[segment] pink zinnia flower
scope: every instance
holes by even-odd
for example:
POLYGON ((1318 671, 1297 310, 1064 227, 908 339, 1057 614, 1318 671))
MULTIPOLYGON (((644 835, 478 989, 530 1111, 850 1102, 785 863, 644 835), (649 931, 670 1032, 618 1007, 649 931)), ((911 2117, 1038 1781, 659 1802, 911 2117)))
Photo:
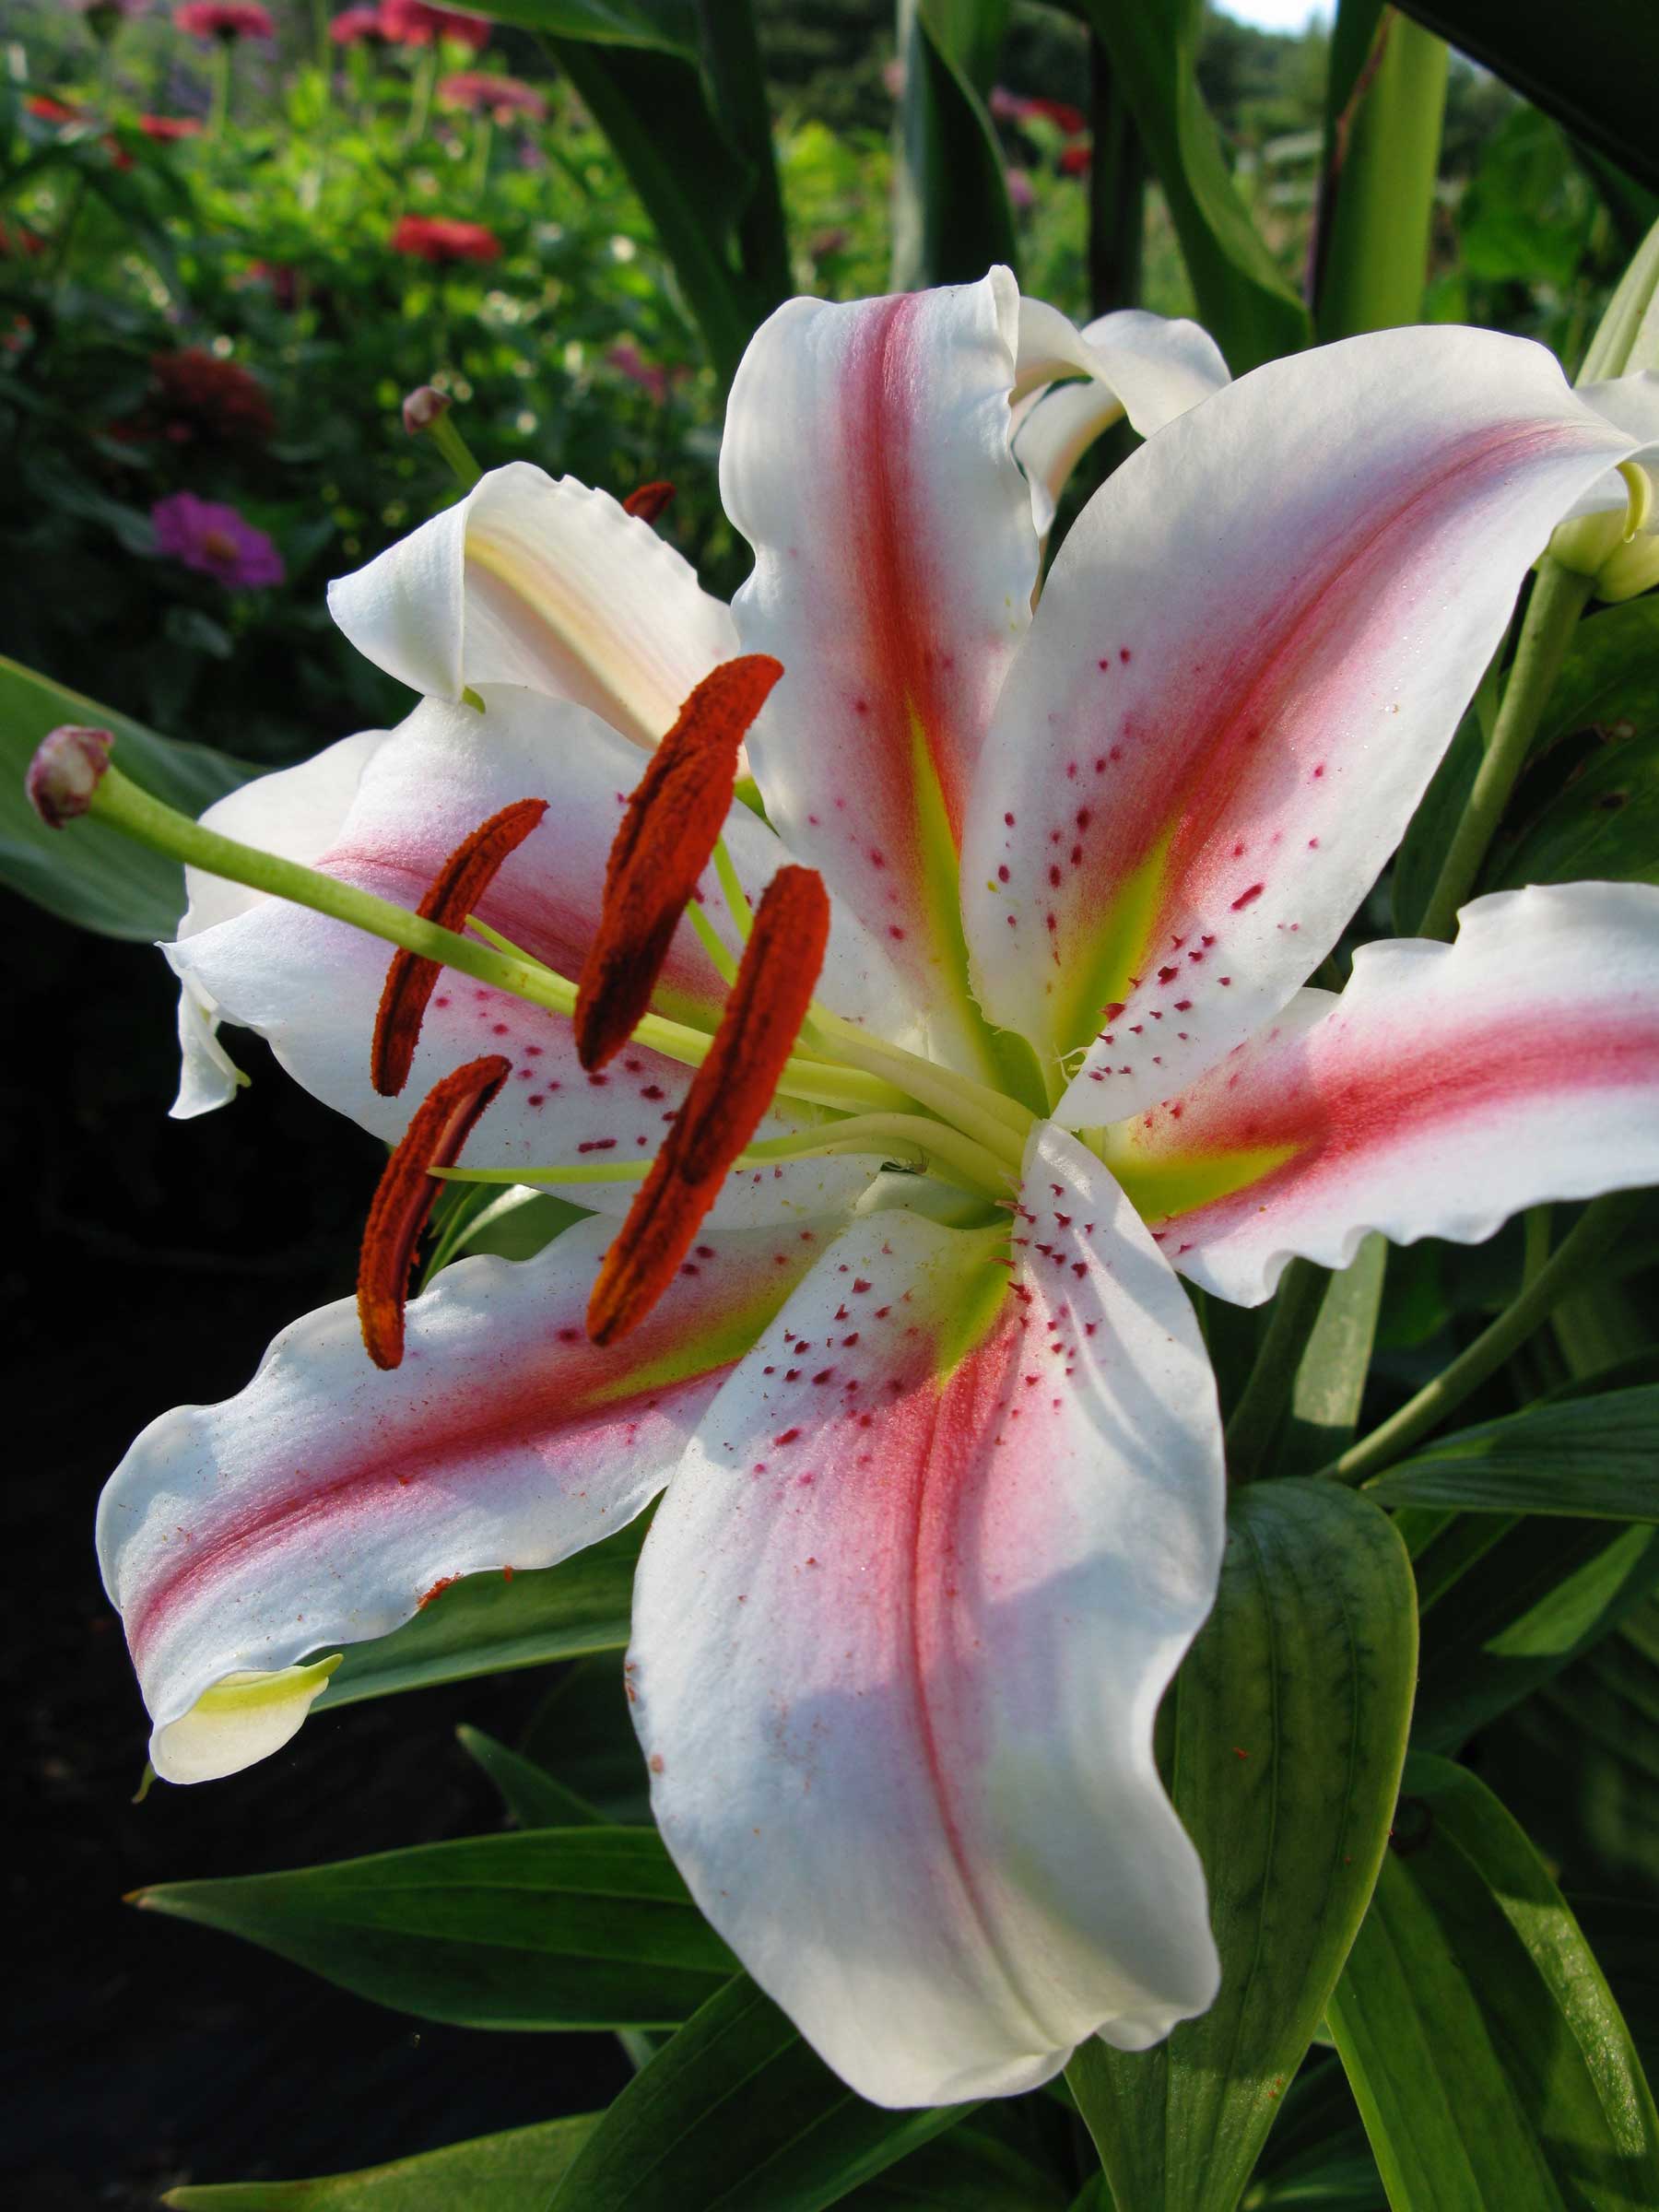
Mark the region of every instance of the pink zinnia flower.
POLYGON ((671 379, 663 366, 648 361, 631 341, 624 340, 612 347, 606 356, 607 362, 631 382, 647 393, 658 406, 666 403, 671 379))
POLYGON ((406 216, 397 222, 389 242, 394 252, 437 264, 465 261, 486 263, 499 259, 502 250, 499 239, 484 226, 462 220, 432 217, 406 216))
POLYGON ((547 98, 536 87, 513 77, 480 72, 460 72, 443 78, 438 88, 439 100, 446 106, 489 113, 497 123, 510 123, 517 113, 540 121, 546 117, 547 107, 547 98))
POLYGON ((282 582, 286 573, 284 562, 272 539, 228 505, 201 500, 186 490, 159 500, 150 510, 157 551, 195 571, 213 576, 228 587, 255 588, 282 582))
POLYGON ((476 53, 488 43, 491 27, 488 21, 469 13, 426 4, 428 0, 382 0, 379 11, 381 36, 405 45, 427 45, 443 38, 469 45, 476 53))
POLYGON ((380 41, 384 38, 379 5, 352 6, 332 18, 329 36, 336 45, 345 46, 371 41, 380 41))
POLYGON ((1006 183, 1010 203, 1018 211, 1028 211, 1036 202, 1036 194, 1030 176, 1026 170, 1010 167, 1006 171, 1006 183))
POLYGON ((173 19, 177 28, 194 36, 232 41, 244 37, 275 38, 275 25, 268 9, 249 0, 186 0, 174 9, 173 19))

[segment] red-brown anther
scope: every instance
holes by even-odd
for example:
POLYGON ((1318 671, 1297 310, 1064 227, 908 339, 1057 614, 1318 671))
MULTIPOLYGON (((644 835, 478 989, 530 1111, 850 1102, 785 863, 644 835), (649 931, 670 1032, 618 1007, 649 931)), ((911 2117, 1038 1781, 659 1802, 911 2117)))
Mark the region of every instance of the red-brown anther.
POLYGON ((739 749, 747 730, 783 669, 769 655, 752 653, 719 665, 691 693, 632 794, 609 856, 601 919, 580 979, 572 1026, 581 1064, 591 1072, 600 1068, 625 1044, 646 1010, 677 927, 720 836, 732 802, 739 749))
POLYGON ((658 1156, 603 1263, 585 1317, 589 1337, 601 1347, 620 1339, 641 1321, 671 1282, 724 1177, 764 1116, 809 1007, 827 946, 830 906, 820 877, 811 870, 792 865, 778 871, 761 900, 723 1019, 658 1156))
POLYGON ((474 1126, 512 1072, 509 1059, 495 1053, 461 1066, 437 1083, 416 1112, 382 1173, 369 1211, 360 1253, 358 1277, 358 1306, 364 1344, 372 1361, 382 1370, 396 1369, 403 1357, 406 1305, 417 1243, 443 1183, 429 1171, 454 1165, 474 1126))
MULTIPOLYGON (((477 828, 449 855, 416 911, 418 917, 459 931, 504 861, 541 821, 548 802, 526 799, 510 804, 477 828)), ((371 1078, 376 1091, 388 1098, 399 1095, 407 1081, 426 1008, 442 969, 441 963, 400 948, 393 957, 382 990, 371 1052, 371 1078)))
POLYGON ((654 480, 641 485, 625 498, 622 504, 626 512, 654 525, 675 498, 677 489, 673 483, 665 480, 654 480))

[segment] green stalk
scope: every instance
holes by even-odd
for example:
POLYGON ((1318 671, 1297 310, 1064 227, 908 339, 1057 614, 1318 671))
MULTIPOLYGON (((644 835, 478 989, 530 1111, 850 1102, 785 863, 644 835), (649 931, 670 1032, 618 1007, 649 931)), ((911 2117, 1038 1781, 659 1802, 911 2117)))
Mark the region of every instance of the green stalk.
POLYGON ((1140 304, 1145 220, 1146 159, 1134 118, 1106 48, 1096 30, 1089 33, 1093 157, 1088 177, 1088 262, 1090 301, 1094 315, 1140 304))
POLYGON ((1383 7, 1368 41, 1364 34, 1376 15, 1375 0, 1342 0, 1333 43, 1332 92, 1342 100, 1327 117, 1325 150, 1315 232, 1313 293, 1318 337, 1323 342, 1419 321, 1430 241, 1449 63, 1446 43, 1392 6, 1383 7))
POLYGON ((1522 771, 1579 619, 1593 589, 1593 579, 1564 568, 1547 554, 1541 563, 1491 737, 1419 928, 1421 935, 1449 937, 1457 911, 1470 894, 1513 786, 1522 771))
POLYGON ((469 491, 480 481, 483 471, 453 420, 451 414, 446 411, 437 417, 428 428, 427 433, 435 444, 465 491, 469 491))
POLYGON ((217 144, 223 139, 230 116, 234 41, 221 36, 217 40, 212 76, 212 90, 208 137, 217 144))
MULTIPOLYGON (((191 866, 311 909, 568 1019, 574 1010, 576 985, 536 962, 477 943, 338 879, 212 831, 156 799, 111 765, 105 770, 88 807, 91 816, 141 843, 191 866)), ((793 1058, 786 1063, 777 1087, 779 1094, 846 1111, 906 1112, 913 1103, 905 1091, 858 1070, 793 1058)), ((710 1052, 710 1036, 660 1016, 647 1015, 633 1032, 641 1044, 688 1065, 700 1065, 710 1052)))
POLYGON ((1318 1315, 1330 1277, 1329 1271, 1304 1258, 1296 1258, 1285 1269, 1249 1379, 1227 1425, 1225 1438, 1229 1478, 1240 1485, 1256 1478, 1290 1400, 1300 1359, 1318 1315))
POLYGON ((1389 1418, 1319 1472, 1322 1477, 1352 1485, 1362 1483, 1394 1463, 1463 1404, 1539 1327, 1558 1303, 1601 1261, 1616 1236, 1623 1213, 1623 1194, 1598 1198, 1501 1315, 1439 1375, 1389 1418))
POLYGON ((743 273, 752 285, 760 313, 788 297, 794 288, 764 76, 751 0, 699 0, 701 61, 715 116, 728 137, 750 167, 751 182, 737 224, 737 244, 743 273))

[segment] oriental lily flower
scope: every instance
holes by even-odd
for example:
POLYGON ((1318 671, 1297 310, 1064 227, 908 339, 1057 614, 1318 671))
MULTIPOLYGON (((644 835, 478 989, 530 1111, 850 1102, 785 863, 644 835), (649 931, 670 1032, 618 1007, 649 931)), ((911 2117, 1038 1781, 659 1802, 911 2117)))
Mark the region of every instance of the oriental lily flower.
POLYGON ((1292 1253, 1341 1265, 1364 1232, 1477 1238, 1518 1206, 1659 1177, 1659 891, 1578 885, 1476 900, 1455 943, 1369 947, 1342 996, 1303 990, 1399 837, 1503 628, 1524 570, 1563 514, 1625 506, 1643 441, 1573 394, 1538 347, 1467 330, 1394 331, 1272 365, 1233 385, 1191 328, 1151 323, 1081 335, 997 273, 971 287, 846 307, 792 301, 755 336, 732 391, 721 485, 757 567, 728 610, 649 528, 600 492, 508 467, 333 594, 347 634, 426 698, 396 732, 366 734, 222 801, 211 827, 284 856, 247 888, 198 876, 172 962, 184 985, 185 1112, 229 1094, 217 1022, 253 1026, 306 1087, 398 1147, 371 1218, 360 1308, 329 1306, 287 1330, 240 1397, 165 1415, 136 1441, 105 1493, 100 1542, 153 1717, 156 1768, 180 1781, 233 1771, 293 1733, 341 1641, 385 1633, 456 1574, 557 1560, 664 1497, 641 1554, 627 1677, 663 1834, 704 1912, 831 2065, 865 2096, 897 2104, 1016 2092, 1052 2077, 1087 2035, 1139 2049, 1209 2003, 1217 1980, 1201 1872, 1156 1777, 1152 1716, 1215 1591, 1224 1505, 1215 1394, 1180 1273, 1229 1299, 1259 1301, 1292 1253), (464 1156, 466 1173, 547 1183, 597 1211, 529 1263, 462 1260, 404 1310, 403 1273, 433 1180, 464 1156), (1125 406, 1148 440, 1083 512, 1031 611, 1044 515, 1012 441, 1080 372, 1095 414, 1125 406), (743 737, 767 819, 728 799, 743 737), (477 934, 437 941, 393 908, 477 934))

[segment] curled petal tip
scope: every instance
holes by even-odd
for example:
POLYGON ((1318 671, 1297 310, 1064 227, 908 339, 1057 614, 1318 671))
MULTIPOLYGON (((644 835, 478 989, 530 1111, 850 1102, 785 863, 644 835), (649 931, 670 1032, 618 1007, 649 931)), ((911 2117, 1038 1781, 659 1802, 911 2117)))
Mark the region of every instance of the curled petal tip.
POLYGON ((430 429, 447 414, 452 405, 450 397, 431 385, 424 384, 410 392, 403 401, 402 411, 404 426, 409 435, 416 436, 430 429))
POLYGON ((56 830, 88 811, 109 764, 114 736, 105 729, 68 724, 54 727, 40 744, 26 772, 25 788, 29 802, 46 825, 56 830))

